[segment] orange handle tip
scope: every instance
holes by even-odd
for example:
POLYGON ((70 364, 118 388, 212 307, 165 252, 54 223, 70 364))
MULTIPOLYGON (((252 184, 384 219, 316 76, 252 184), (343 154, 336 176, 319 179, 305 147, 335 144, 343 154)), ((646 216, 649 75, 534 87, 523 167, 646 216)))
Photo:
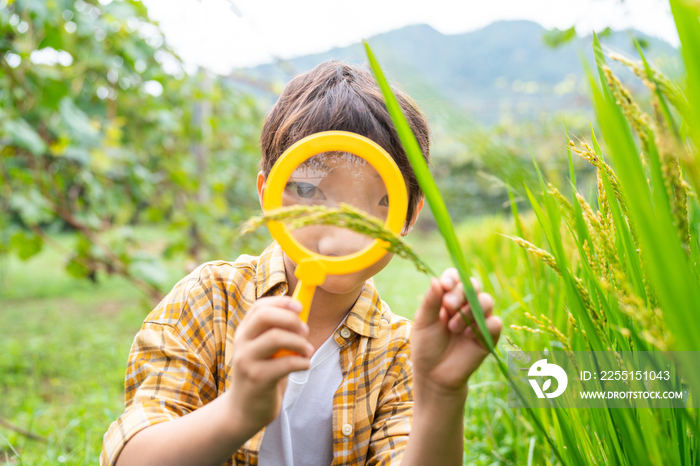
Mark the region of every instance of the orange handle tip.
POLYGON ((276 352, 273 356, 273 358, 276 358, 288 356, 299 356, 299 354, 293 351, 284 349, 281 349, 276 352))

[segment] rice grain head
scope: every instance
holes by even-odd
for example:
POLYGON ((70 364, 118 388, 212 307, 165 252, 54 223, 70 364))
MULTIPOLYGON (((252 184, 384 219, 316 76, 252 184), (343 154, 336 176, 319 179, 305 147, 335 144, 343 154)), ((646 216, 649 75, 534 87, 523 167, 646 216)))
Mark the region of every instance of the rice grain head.
POLYGON ((388 251, 408 260, 413 263, 417 270, 428 275, 435 276, 435 274, 425 262, 421 260, 409 245, 400 237, 387 228, 381 220, 347 204, 341 203, 339 208, 330 208, 319 205, 294 206, 284 207, 264 212, 262 215, 251 217, 239 227, 239 237, 267 225, 270 220, 285 223, 291 230, 311 225, 321 224, 342 227, 384 241, 388 251))

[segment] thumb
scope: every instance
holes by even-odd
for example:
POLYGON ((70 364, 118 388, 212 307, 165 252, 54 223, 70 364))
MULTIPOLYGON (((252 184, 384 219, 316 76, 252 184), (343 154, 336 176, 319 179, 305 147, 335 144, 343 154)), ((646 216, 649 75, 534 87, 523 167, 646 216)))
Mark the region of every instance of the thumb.
POLYGON ((417 326, 427 326, 439 320, 439 312, 441 308, 444 291, 438 280, 434 276, 431 280, 430 286, 424 298, 415 315, 415 322, 417 326))

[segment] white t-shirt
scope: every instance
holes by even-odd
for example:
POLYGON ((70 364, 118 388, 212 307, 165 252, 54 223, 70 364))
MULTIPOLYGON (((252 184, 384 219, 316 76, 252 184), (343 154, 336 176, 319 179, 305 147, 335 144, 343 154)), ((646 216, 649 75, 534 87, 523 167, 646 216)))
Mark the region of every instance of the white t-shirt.
POLYGON ((340 364, 340 348, 334 339, 335 331, 317 350, 312 357, 310 369, 289 374, 280 414, 266 427, 259 453, 259 466, 329 466, 333 460, 332 431, 333 409, 333 396, 342 381, 343 376, 340 364))

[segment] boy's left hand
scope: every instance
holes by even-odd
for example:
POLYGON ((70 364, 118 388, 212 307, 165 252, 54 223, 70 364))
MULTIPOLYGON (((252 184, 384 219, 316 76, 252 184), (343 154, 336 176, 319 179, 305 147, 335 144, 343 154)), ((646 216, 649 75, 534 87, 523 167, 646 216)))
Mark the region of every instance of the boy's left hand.
MULTIPOLYGON (((443 395, 466 396, 467 381, 490 352, 473 332, 478 330, 456 269, 450 268, 443 273, 440 279, 432 278, 430 287, 415 317, 415 323, 411 338, 414 384, 417 388, 416 397, 429 393, 443 395), (473 325, 467 325, 461 314, 473 325)), ((502 323, 500 318, 492 315, 494 300, 490 295, 481 291, 481 286, 473 277, 472 279, 478 298, 485 315, 487 326, 495 346, 501 333, 502 323)))

